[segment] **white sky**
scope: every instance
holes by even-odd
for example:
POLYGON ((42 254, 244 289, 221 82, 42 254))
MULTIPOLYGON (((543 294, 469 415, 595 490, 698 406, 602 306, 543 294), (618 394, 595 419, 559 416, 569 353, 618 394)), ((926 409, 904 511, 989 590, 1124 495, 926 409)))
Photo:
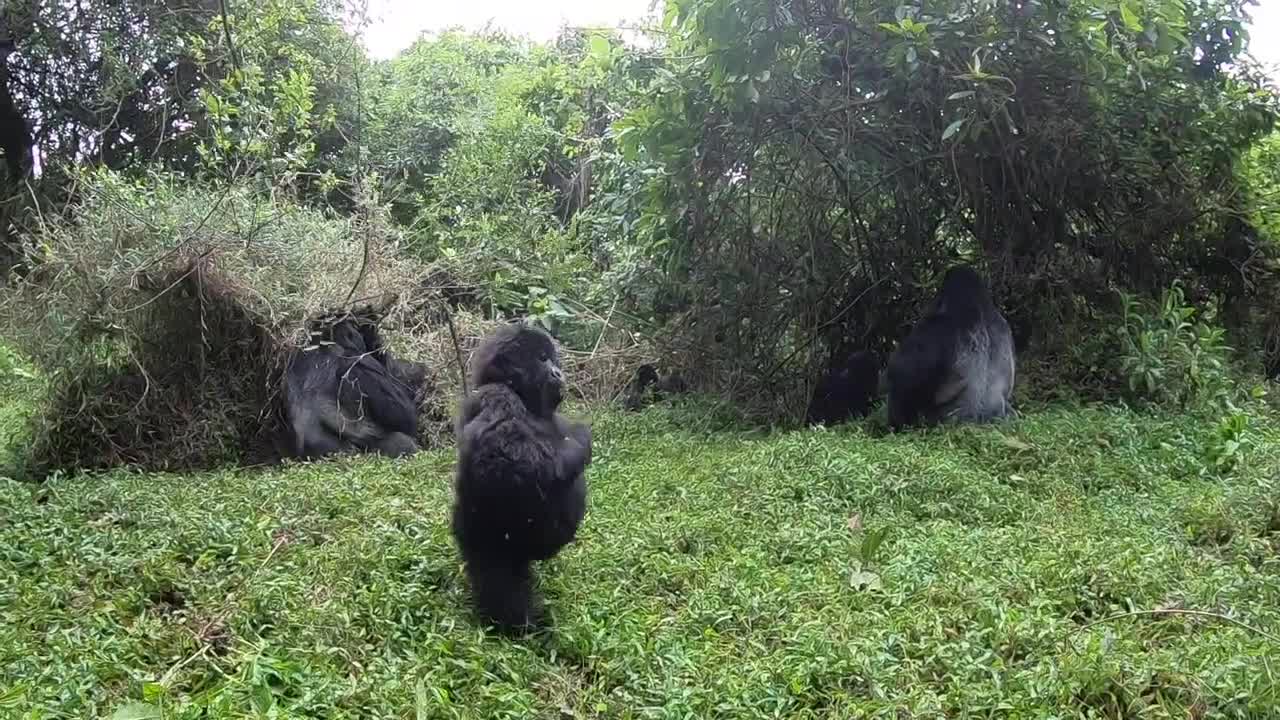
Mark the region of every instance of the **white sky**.
POLYGON ((562 24, 589 27, 614 27, 620 22, 635 21, 648 15, 652 0, 368 0, 369 17, 372 22, 365 32, 365 43, 371 55, 378 59, 387 59, 410 45, 422 31, 435 32, 454 25, 475 31, 491 19, 494 25, 515 34, 525 35, 536 41, 554 40, 562 24))
MULTIPOLYGON (((373 57, 386 60, 410 45, 423 30, 432 32, 457 25, 473 31, 488 21, 513 33, 526 35, 535 40, 548 41, 554 39, 562 23, 578 26, 610 27, 647 16, 653 0, 368 0, 371 25, 365 31, 366 45, 373 57)), ((1269 67, 1272 77, 1280 81, 1280 0, 1260 0, 1257 6, 1248 9, 1253 18, 1250 47, 1254 56, 1269 67)))

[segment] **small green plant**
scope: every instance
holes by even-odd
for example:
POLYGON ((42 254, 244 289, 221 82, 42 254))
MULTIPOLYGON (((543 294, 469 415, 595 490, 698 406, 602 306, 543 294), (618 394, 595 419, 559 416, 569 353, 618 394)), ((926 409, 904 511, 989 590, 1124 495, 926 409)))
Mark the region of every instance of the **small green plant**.
POLYGON ((1115 332, 1120 352, 1118 359, 1119 372, 1132 398, 1154 404, 1167 404, 1185 408, 1219 406, 1230 397, 1232 387, 1226 360, 1231 348, 1225 344, 1225 331, 1216 323, 1217 307, 1215 302, 1200 310, 1186 302, 1181 285, 1175 282, 1162 296, 1158 304, 1142 301, 1127 293, 1121 292, 1122 320, 1115 332))
POLYGON ((1248 414, 1232 406, 1227 414, 1219 421, 1206 452, 1205 465, 1201 474, 1230 475, 1240 466, 1248 449, 1249 443, 1246 433, 1249 426, 1250 418, 1248 414))

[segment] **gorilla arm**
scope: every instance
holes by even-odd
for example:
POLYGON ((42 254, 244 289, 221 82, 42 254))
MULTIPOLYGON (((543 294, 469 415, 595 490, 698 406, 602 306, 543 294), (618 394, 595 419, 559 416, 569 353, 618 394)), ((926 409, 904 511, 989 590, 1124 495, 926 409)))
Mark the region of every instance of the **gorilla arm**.
POLYGON ((495 499, 499 496, 523 495, 528 501, 540 503, 572 486, 590 460, 590 432, 588 427, 566 423, 559 418, 541 419, 529 412, 518 395, 506 385, 489 384, 476 388, 464 401, 460 412, 458 438, 460 453, 472 491, 495 499))
POLYGON ((340 402, 344 408, 351 408, 358 419, 362 413, 377 426, 389 432, 397 432, 412 436, 417 433, 417 411, 408 388, 393 377, 381 364, 369 357, 362 357, 351 364, 341 363, 340 368, 347 368, 340 382, 340 402))

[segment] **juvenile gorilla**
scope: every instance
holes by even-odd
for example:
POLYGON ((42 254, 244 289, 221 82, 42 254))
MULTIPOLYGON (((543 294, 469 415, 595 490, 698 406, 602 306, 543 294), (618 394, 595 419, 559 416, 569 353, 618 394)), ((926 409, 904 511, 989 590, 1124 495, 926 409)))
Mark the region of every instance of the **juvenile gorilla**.
POLYGON ((519 631, 541 624, 543 613, 540 600, 534 595, 531 562, 552 558, 573 539, 585 513, 587 488, 584 472, 591 460, 591 430, 585 425, 568 422, 555 412, 563 399, 563 376, 555 346, 549 335, 526 324, 505 325, 486 338, 473 357, 473 392, 462 402, 458 433, 458 460, 452 530, 465 564, 475 606, 481 618, 504 631, 519 631))
POLYGON ((687 392, 687 384, 680 374, 672 372, 660 377, 657 367, 651 363, 641 364, 624 392, 623 405, 627 410, 634 411, 640 410, 648 404, 662 399, 667 395, 678 395, 687 392))
POLYGON ((866 414, 876 399, 879 389, 879 359, 875 353, 863 350, 853 353, 842 363, 834 362, 816 385, 806 412, 806 423, 834 425, 866 414))
POLYGON ((404 456, 416 452, 417 410, 410 387, 397 377, 380 358, 390 360, 373 330, 358 328, 353 320, 348 319, 329 326, 319 347, 295 352, 284 374, 283 401, 292 455, 310 459, 350 450, 373 451, 392 456, 404 456))
POLYGON ((1015 352, 1009 325, 994 304, 984 282, 971 267, 958 266, 949 269, 929 312, 900 344, 890 359, 887 371, 889 425, 895 429, 918 423, 933 424, 950 419, 980 423, 1008 415, 1015 374, 1015 352))

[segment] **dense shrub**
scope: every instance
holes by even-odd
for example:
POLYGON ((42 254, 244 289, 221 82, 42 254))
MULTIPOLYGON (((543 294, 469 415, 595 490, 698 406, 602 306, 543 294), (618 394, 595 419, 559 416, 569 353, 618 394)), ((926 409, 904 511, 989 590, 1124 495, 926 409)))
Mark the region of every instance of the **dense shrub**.
POLYGON ((1072 301, 1120 289, 1150 297, 1179 277, 1199 295, 1219 294, 1235 328, 1258 322, 1278 282, 1270 267, 1276 248, 1261 243, 1240 218, 1250 210, 1235 169, 1250 144, 1271 131, 1277 101, 1241 53, 1242 3, 1229 1, 1109 3, 923 4, 876 2, 856 5, 744 0, 676 0, 666 5, 669 63, 618 127, 632 162, 652 164, 643 224, 650 251, 664 256, 673 329, 716 370, 722 392, 761 400, 761 412, 776 412, 780 396, 797 408, 804 384, 778 381, 812 375, 826 354, 863 346, 881 350, 902 335, 946 266, 962 260, 977 263, 990 276, 1023 350, 1052 352, 1100 330, 1091 317, 1061 318, 1090 306, 1072 301))

